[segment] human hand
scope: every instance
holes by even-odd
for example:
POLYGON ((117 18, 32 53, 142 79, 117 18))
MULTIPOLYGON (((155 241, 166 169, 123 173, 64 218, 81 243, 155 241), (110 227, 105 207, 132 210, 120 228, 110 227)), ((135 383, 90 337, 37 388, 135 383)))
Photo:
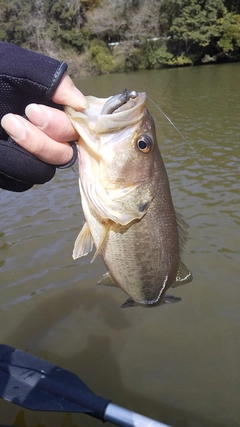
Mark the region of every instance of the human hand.
POLYGON ((42 184, 53 178, 57 167, 69 167, 76 158, 76 145, 70 141, 76 140, 76 134, 67 118, 63 112, 63 105, 67 104, 78 110, 85 109, 86 101, 83 95, 76 88, 67 73, 67 64, 41 54, 21 48, 12 44, 0 42, 0 90, 1 94, 0 101, 0 119, 2 118, 0 129, 0 188, 19 192, 28 190, 35 184, 42 184), (25 119, 27 113, 29 120, 25 119))
MULTIPOLYGON (((72 125, 67 115, 63 111, 44 105, 34 104, 30 104, 24 109, 29 121, 19 115, 9 113, 2 118, 1 124, 4 129, 16 143, 42 161, 54 165, 64 165, 69 163, 73 157, 73 148, 68 142, 78 139, 78 135, 72 125)), ((57 104, 68 105, 79 111, 87 107, 87 103, 85 98, 79 90, 75 86, 70 77, 65 73, 56 90, 53 95, 52 100, 57 104)))

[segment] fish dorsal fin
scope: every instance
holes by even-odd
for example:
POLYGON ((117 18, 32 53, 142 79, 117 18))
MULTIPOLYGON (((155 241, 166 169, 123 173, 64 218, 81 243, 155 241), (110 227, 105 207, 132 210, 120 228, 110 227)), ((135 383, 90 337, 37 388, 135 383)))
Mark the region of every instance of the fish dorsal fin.
POLYGON ((181 285, 191 282, 193 278, 192 273, 191 273, 183 262, 181 262, 178 270, 176 278, 174 282, 171 287, 174 288, 181 285))
POLYGON ((176 217, 178 230, 179 244, 179 250, 180 254, 182 253, 185 246, 187 242, 188 238, 188 230, 187 232, 188 226, 183 217, 179 212, 176 212, 176 217))
POLYGON ((101 249, 103 244, 105 241, 108 235, 108 233, 110 229, 111 225, 111 221, 108 221, 108 222, 104 224, 102 230, 102 234, 100 240, 96 249, 96 251, 91 261, 91 263, 95 260, 101 249))
POLYGON ((90 252, 92 251, 93 247, 93 241, 91 233, 88 225, 87 222, 85 222, 75 242, 73 251, 72 256, 74 260, 83 256, 85 256, 90 252))

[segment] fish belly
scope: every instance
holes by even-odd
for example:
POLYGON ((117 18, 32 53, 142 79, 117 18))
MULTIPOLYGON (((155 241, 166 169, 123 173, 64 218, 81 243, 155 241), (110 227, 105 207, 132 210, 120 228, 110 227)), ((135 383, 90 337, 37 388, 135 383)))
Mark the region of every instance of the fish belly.
MULTIPOLYGON (((135 220, 126 226, 119 225, 112 222, 107 237, 101 247, 100 254, 103 259, 110 274, 117 286, 119 287, 136 302, 142 304, 153 304, 159 301, 164 295, 175 279, 178 271, 180 260, 179 256, 178 237, 175 212, 168 209, 166 213, 160 215, 159 207, 153 202, 146 215, 140 220, 135 220)), ((89 226, 96 247, 98 247, 103 231, 105 225, 101 218, 97 217, 89 208, 87 204, 83 204, 85 217, 89 226)))

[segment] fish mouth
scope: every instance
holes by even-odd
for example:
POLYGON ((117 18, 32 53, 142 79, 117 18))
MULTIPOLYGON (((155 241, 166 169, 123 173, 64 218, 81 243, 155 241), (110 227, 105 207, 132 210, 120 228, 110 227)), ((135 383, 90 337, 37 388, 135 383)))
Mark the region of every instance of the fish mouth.
POLYGON ((125 89, 122 94, 120 94, 110 97, 106 103, 104 105, 100 113, 100 115, 105 115, 112 114, 121 107, 129 101, 138 97, 138 92, 134 91, 129 92, 125 87, 125 89))
POLYGON ((146 93, 144 92, 129 91, 126 89, 120 94, 118 94, 109 98, 98 98, 91 96, 86 96, 88 103, 88 107, 86 110, 79 112, 68 106, 64 108, 72 123, 79 135, 86 140, 87 145, 97 146, 92 141, 94 133, 96 137, 102 134, 108 134, 111 132, 117 132, 127 127, 134 126, 142 120, 146 106, 146 93))
POLYGON ((122 93, 111 97, 107 99, 102 105, 97 117, 95 116, 94 124, 95 124, 94 130, 96 134, 108 134, 111 132, 117 132, 122 130, 128 127, 134 126, 141 122, 146 106, 146 93, 144 92, 128 91, 126 88, 122 93))

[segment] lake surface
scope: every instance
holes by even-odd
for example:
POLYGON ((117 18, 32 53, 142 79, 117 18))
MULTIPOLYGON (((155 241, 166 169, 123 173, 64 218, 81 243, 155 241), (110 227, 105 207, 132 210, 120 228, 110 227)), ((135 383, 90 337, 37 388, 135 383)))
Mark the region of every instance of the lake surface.
MULTIPOLYGON (((175 207, 183 214, 189 226, 189 241, 184 253, 184 263, 193 271, 194 281, 169 293, 182 298, 180 303, 147 309, 139 307, 127 309, 119 308, 126 298, 122 291, 112 288, 99 287, 95 285, 106 269, 99 257, 90 265, 91 255, 75 261, 71 257, 74 242, 83 222, 78 186, 77 164, 73 170, 59 170, 52 181, 22 194, 9 193, 1 190, 0 266, 0 342, 28 351, 76 373, 96 394, 111 399, 115 403, 175 427, 234 427, 240 425, 240 257, 239 253, 240 199, 240 163, 239 159, 240 143, 240 63, 165 70, 158 70, 84 78, 77 81, 79 88, 86 94, 105 97, 122 92, 126 86, 129 90, 144 91, 170 117, 186 140, 182 137, 149 100, 148 107, 155 120, 160 148, 167 168, 175 207)), ((69 414, 33 412, 0 400, 0 423, 28 427, 96 427, 101 425, 99 421, 82 414, 69 414)))

